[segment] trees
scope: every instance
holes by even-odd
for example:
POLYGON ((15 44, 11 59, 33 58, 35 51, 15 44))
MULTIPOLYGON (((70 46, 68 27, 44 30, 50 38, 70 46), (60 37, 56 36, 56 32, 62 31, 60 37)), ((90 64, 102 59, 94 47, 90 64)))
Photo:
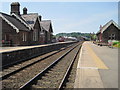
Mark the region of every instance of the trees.
POLYGON ((83 33, 77 32, 74 32, 70 33, 60 33, 56 34, 56 37, 63 36, 72 37, 76 37, 77 38, 83 36, 89 38, 90 38, 90 33, 83 33))

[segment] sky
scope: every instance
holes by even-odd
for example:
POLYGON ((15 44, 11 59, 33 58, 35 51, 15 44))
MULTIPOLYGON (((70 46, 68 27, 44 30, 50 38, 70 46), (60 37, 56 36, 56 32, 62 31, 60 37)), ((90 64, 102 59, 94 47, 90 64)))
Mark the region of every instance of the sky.
MULTIPOLYGON (((27 7, 28 11, 28 13, 37 13, 42 16, 42 20, 51 20, 52 22, 53 29, 54 33, 53 33, 54 35, 58 33, 69 33, 74 32, 91 33, 95 33, 99 30, 99 26, 102 25, 102 26, 104 25, 112 19, 113 20, 117 23, 118 23, 118 2, 19 2, 20 4, 20 11, 21 15, 23 13, 22 9, 25 7, 27 7)), ((10 14, 10 6, 11 2, 2 2, 1 5, 1 10, 0 12, 4 12, 5 13, 10 14)))

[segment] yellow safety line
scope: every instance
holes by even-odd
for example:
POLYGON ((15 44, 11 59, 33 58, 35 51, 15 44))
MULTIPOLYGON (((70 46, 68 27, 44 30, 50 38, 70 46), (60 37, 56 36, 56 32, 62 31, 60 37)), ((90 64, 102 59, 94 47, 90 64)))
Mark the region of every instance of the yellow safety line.
POLYGON ((90 53, 90 54, 95 62, 96 62, 96 64, 99 70, 100 69, 109 69, 104 63, 95 53, 87 44, 87 48, 90 53))

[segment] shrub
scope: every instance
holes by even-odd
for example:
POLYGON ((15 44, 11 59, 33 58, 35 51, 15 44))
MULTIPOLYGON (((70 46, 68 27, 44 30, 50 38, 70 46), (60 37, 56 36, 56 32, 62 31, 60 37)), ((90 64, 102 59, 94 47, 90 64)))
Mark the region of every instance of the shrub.
POLYGON ((120 42, 113 42, 113 45, 115 45, 119 43, 120 42))
POLYGON ((120 41, 118 42, 113 42, 113 46, 118 47, 120 48, 120 41))

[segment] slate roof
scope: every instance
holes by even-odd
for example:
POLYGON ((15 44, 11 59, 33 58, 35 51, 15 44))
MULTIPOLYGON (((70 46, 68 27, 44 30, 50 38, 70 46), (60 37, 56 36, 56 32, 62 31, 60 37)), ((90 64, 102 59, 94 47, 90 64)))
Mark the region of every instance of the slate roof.
POLYGON ((23 30, 28 31, 30 30, 23 24, 18 20, 12 16, 8 15, 4 13, 1 13, 0 11, 0 17, 2 17, 2 19, 3 19, 15 29, 16 29, 16 32, 19 32, 19 30, 23 30))
POLYGON ((51 20, 44 20, 40 21, 40 15, 39 17, 38 13, 31 13, 27 14, 17 15, 14 13, 10 14, 12 15, 8 15, 4 13, 2 13, 0 11, 0 16, 9 24, 15 29, 16 29, 16 32, 19 32, 19 30, 31 31, 29 30, 33 29, 37 19, 38 19, 40 27, 41 27, 41 30, 44 30, 48 32, 53 32, 51 22, 51 20))
MULTIPOLYGON (((40 24, 42 28, 43 29, 49 32, 50 32, 49 30, 51 26, 51 20, 44 20, 40 22, 40 24)), ((52 33, 53 31, 54 30, 51 31, 52 33)))
POLYGON ((118 28, 120 31, 120 26, 112 20, 109 21, 109 22, 104 25, 101 29, 102 30, 99 30, 96 34, 99 34, 100 32, 101 31, 102 34, 111 24, 112 24, 118 28))
POLYGON ((22 23, 30 30, 31 30, 31 29, 28 24, 24 19, 24 17, 23 19, 20 15, 16 15, 15 13, 12 13, 11 16, 15 17, 17 19, 22 23))
POLYGON ((32 13, 28 14, 22 15, 21 16, 31 28, 33 28, 36 21, 38 17, 38 13, 32 13))

